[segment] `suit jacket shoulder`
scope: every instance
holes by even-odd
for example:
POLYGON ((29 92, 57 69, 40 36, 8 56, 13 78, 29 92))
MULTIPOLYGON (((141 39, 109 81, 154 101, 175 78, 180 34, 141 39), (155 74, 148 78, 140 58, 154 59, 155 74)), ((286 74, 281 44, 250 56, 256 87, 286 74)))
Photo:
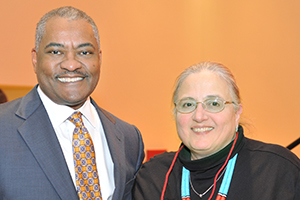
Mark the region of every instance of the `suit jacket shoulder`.
POLYGON ((46 111, 39 97, 35 86, 25 97, 0 105, 0 161, 0 199, 14 199, 18 200, 37 199, 78 199, 77 194, 60 146, 57 138, 46 111))

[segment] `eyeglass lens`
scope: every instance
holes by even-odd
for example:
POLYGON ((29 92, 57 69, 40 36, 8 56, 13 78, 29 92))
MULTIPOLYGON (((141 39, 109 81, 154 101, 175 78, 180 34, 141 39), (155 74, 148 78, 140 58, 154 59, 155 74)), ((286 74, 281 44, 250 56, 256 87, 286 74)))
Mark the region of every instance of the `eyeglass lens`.
POLYGON ((223 110, 225 106, 225 102, 222 98, 218 97, 211 97, 206 99, 202 102, 198 102, 194 99, 192 98, 188 98, 180 100, 176 105, 176 108, 179 112, 184 113, 188 113, 192 112, 196 109, 198 104, 201 103, 204 109, 209 112, 215 113, 219 112, 223 110))

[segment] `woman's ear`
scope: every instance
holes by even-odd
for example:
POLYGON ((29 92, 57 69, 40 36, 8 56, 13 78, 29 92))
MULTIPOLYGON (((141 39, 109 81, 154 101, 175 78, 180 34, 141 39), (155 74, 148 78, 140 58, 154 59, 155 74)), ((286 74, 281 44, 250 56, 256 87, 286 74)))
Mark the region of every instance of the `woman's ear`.
POLYGON ((236 126, 238 126, 239 125, 240 117, 242 113, 243 109, 242 104, 239 104, 239 107, 235 114, 236 118, 236 126))

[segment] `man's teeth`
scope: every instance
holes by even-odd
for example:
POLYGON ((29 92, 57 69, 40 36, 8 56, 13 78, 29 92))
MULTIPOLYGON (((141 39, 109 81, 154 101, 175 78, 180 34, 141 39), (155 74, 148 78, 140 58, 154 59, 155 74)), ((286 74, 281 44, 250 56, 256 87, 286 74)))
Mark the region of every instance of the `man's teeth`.
POLYGON ((204 127, 206 128, 192 128, 193 131, 198 132, 202 132, 209 131, 213 129, 213 127, 207 128, 209 127, 204 127))
POLYGON ((74 82, 79 81, 83 79, 83 77, 78 77, 72 78, 66 77, 68 78, 58 78, 59 81, 64 83, 69 82, 74 82))

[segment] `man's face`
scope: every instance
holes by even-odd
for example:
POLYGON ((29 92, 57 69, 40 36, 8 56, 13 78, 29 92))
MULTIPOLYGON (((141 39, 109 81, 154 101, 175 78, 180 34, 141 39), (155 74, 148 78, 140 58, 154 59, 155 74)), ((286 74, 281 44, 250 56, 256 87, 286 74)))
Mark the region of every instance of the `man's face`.
POLYGON ((101 57, 101 53, 94 35, 93 29, 89 23, 83 20, 70 20, 65 18, 55 17, 47 21, 45 29, 45 33, 40 43, 39 51, 32 50, 32 60, 40 87, 45 94, 54 102, 61 105, 66 105, 71 107, 77 109, 83 105, 87 98, 94 90, 98 82, 100 74, 101 57))

